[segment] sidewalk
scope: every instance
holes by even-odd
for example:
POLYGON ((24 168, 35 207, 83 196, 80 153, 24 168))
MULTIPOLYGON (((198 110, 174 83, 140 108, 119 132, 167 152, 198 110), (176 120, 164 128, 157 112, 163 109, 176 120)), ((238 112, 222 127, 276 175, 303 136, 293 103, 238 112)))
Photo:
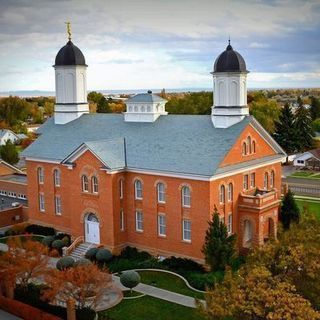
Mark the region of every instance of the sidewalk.
POLYGON ((22 319, 17 317, 4 311, 5 310, 0 309, 0 320, 24 320, 22 319))
MULTIPOLYGON (((166 290, 158 288, 153 286, 140 283, 133 289, 136 291, 153 297, 168 301, 174 303, 182 305, 187 307, 196 308, 195 299, 191 297, 176 293, 166 290)), ((118 276, 112 275, 113 280, 116 285, 122 290, 128 290, 128 288, 126 288, 120 283, 120 279, 118 276)), ((199 300, 203 303, 205 303, 205 301, 203 300, 199 300)))

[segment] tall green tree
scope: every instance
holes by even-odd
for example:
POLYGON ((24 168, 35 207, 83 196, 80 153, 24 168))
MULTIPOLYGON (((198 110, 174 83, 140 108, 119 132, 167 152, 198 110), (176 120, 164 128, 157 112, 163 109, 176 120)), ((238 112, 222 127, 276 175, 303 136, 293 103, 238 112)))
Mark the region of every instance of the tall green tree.
POLYGON ((313 96, 311 98, 311 102, 310 111, 312 120, 314 120, 318 118, 320 118, 320 99, 317 98, 313 96))
POLYGON ((285 194, 283 199, 282 202, 280 210, 280 219, 284 228, 285 229, 289 229, 292 222, 294 222, 298 223, 300 220, 300 211, 294 199, 294 196, 290 189, 289 189, 287 193, 285 194))
POLYGON ((296 131, 297 135, 296 134, 297 142, 297 150, 302 152, 313 147, 313 141, 314 133, 312 125, 312 121, 309 110, 305 108, 302 104, 300 104, 295 114, 295 120, 294 127, 296 131))
POLYGON ((294 126, 295 119, 290 106, 287 103, 281 110, 280 117, 279 115, 279 120, 275 122, 275 130, 274 137, 281 147, 289 153, 294 153, 297 149, 297 134, 296 130, 294 126))
POLYGON ((99 100, 97 104, 97 113, 111 113, 112 111, 108 101, 103 95, 99 100))
POLYGON ((235 248, 236 240, 236 236, 232 235, 228 236, 227 228, 225 224, 219 219, 219 215, 216 206, 213 213, 212 218, 208 223, 209 226, 206 232, 205 241, 202 251, 204 253, 206 262, 210 267, 212 271, 224 270, 227 265, 230 265, 235 256, 236 251, 235 248))
POLYGON ((19 160, 19 156, 15 145, 9 140, 7 140, 5 145, 1 146, 0 151, 0 155, 3 160, 13 165, 17 163, 19 160))

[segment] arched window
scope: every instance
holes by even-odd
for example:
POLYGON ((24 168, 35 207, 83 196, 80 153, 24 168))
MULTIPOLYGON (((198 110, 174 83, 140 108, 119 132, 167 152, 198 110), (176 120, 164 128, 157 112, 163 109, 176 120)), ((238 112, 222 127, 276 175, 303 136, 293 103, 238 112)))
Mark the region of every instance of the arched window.
POLYGON ((95 176, 93 176, 91 180, 92 180, 92 192, 94 193, 98 193, 98 178, 95 176))
POLYGON ((60 170, 56 169, 54 171, 54 185, 57 187, 59 187, 61 182, 60 175, 60 170))
POLYGON ((89 184, 88 177, 85 175, 84 174, 81 178, 82 186, 82 191, 85 192, 89 192, 89 184))
POLYGON ((233 201, 233 185, 234 184, 230 183, 228 185, 228 201, 233 201))
POLYGON ((255 153, 256 153, 256 143, 254 140, 252 143, 252 152, 255 153))
POLYGON ((264 177, 264 189, 268 189, 268 174, 269 173, 265 172, 264 177))
POLYGON ((38 178, 38 182, 39 184, 43 184, 44 182, 44 169, 41 167, 40 166, 37 170, 38 178))
POLYGON ((219 199, 220 197, 220 203, 225 203, 225 187, 226 186, 222 185, 220 187, 219 199))
POLYGON ((247 146, 246 142, 243 142, 242 149, 242 153, 243 155, 247 155, 247 146))
POLYGON ((251 154, 252 153, 252 149, 251 138, 252 137, 248 136, 247 139, 248 153, 251 154))
POLYGON ((273 188, 274 187, 275 175, 273 170, 272 169, 270 176, 270 187, 273 188))
POLYGON ((134 184, 135 186, 135 199, 142 199, 142 184, 140 180, 136 180, 134 184))
POLYGON ((165 187, 163 183, 158 183, 157 186, 157 198, 159 203, 165 203, 165 187))
POLYGON ((141 108, 141 112, 145 112, 145 107, 143 105, 141 108))
POLYGON ((123 179, 120 179, 119 182, 119 195, 120 199, 123 199, 123 179))
POLYGON ((181 191, 182 191, 182 206, 185 207, 190 207, 191 203, 191 197, 190 188, 188 186, 184 186, 181 191))

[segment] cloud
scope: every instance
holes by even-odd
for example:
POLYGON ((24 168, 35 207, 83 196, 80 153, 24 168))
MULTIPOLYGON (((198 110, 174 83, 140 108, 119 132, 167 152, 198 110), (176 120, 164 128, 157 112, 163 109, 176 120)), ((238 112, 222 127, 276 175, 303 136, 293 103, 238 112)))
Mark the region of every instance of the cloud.
POLYGON ((249 44, 249 48, 254 48, 254 49, 258 48, 256 49, 266 48, 270 47, 270 45, 265 43, 253 42, 249 44))

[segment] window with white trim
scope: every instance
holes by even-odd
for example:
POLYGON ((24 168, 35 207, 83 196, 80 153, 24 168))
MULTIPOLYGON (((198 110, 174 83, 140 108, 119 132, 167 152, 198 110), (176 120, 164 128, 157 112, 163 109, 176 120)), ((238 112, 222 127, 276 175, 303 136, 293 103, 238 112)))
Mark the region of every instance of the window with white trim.
POLYGON ((223 185, 221 185, 219 191, 219 195, 220 203, 225 203, 225 186, 223 185))
POLYGON ((255 173, 251 173, 250 176, 250 187, 253 188, 255 187, 255 173))
POLYGON ((54 171, 54 183, 55 187, 60 187, 61 181, 60 170, 56 169, 54 171))
POLYGON ((37 170, 38 178, 38 182, 39 184, 43 184, 44 182, 44 169, 41 167, 40 166, 37 170))
POLYGON ((120 199, 123 199, 123 179, 120 179, 119 182, 119 195, 120 199))
POLYGON ((191 242, 191 221, 186 219, 183 219, 182 223, 182 227, 183 241, 191 242))
POLYGON ((120 211, 120 230, 123 231, 124 231, 125 228, 124 223, 124 212, 122 208, 120 211))
POLYGON ((88 177, 85 175, 84 174, 81 178, 82 186, 82 191, 85 192, 89 192, 89 184, 88 177))
POLYGON ((248 190, 248 175, 247 174, 243 176, 243 188, 244 190, 248 190))
POLYGON ((92 182, 92 192, 94 193, 98 193, 99 189, 98 191, 98 178, 95 176, 94 176, 91 178, 92 182))
POLYGON ((228 235, 232 234, 232 213, 230 213, 228 214, 228 218, 227 229, 228 235))
POLYGON ((157 198, 159 203, 165 203, 165 187, 163 183, 158 183, 157 186, 157 198))
POLYGON ((142 182, 140 180, 136 180, 134 184, 135 188, 135 199, 141 200, 143 196, 142 189, 142 182))
POLYGON ((248 152, 250 155, 252 153, 252 149, 251 138, 249 135, 247 138, 248 152))
POLYGON ((242 155, 247 155, 247 146, 246 142, 243 142, 242 149, 242 155))
POLYGON ((191 199, 190 188, 187 186, 183 186, 181 191, 182 195, 182 206, 185 207, 190 207, 191 205, 191 199))
POLYGON ((141 232, 143 231, 143 213, 140 211, 136 211, 136 231, 141 232))
POLYGON ((256 143, 253 139, 252 145, 252 149, 253 153, 256 153, 256 143))
POLYGON ((270 187, 273 188, 274 186, 275 174, 273 170, 272 169, 270 176, 270 187))
POLYGON ((56 215, 61 215, 62 211, 61 213, 61 197, 59 196, 55 196, 55 211, 56 215))
POLYGON ((159 214, 158 217, 158 235, 161 236, 166 236, 166 216, 162 214, 159 214))
POLYGON ((234 184, 230 183, 228 185, 228 201, 231 201, 229 202, 233 201, 233 185, 234 184))
POLYGON ((46 211, 45 210, 45 202, 44 195, 43 193, 39 193, 39 210, 42 212, 46 211))
POLYGON ((264 177, 264 189, 268 189, 268 174, 269 173, 265 172, 264 177))

